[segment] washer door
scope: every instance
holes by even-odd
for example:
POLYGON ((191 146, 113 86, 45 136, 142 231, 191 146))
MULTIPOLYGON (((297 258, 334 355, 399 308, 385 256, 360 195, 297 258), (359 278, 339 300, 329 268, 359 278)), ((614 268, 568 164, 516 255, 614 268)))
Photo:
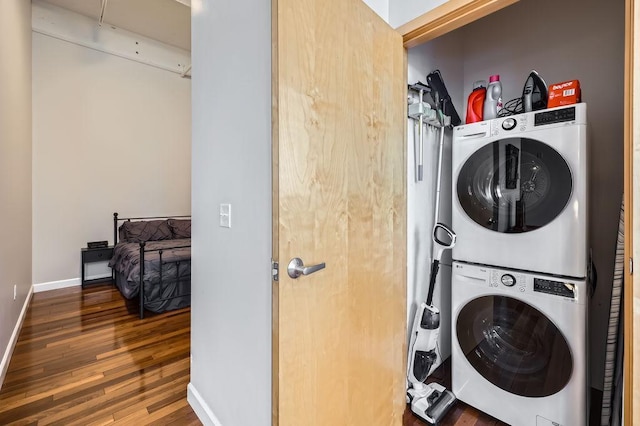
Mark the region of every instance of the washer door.
POLYGON ((528 397, 546 397, 563 389, 569 381, 573 368, 572 355, 567 341, 555 325, 541 312, 522 301, 509 297, 493 295, 480 297, 473 300, 463 307, 457 318, 456 331, 459 344, 466 358, 479 374, 498 387, 513 394, 528 397))
POLYGON ((532 231, 544 226, 556 218, 568 204, 572 191, 572 176, 568 164, 558 152, 543 142, 526 138, 506 138, 486 145, 471 155, 461 168, 457 182, 457 195, 462 208, 469 218, 485 228, 502 233, 519 233, 532 231))

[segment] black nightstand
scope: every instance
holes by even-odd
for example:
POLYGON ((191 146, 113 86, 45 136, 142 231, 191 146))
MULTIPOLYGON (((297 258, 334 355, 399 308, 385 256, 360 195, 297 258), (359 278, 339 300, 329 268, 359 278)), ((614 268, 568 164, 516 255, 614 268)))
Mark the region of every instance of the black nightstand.
POLYGON ((113 254, 113 246, 109 246, 107 247, 90 249, 88 248, 82 248, 81 253, 81 284, 83 288, 89 284, 102 283, 112 281, 113 277, 112 275, 88 280, 85 279, 85 264, 99 262, 109 261, 113 254))

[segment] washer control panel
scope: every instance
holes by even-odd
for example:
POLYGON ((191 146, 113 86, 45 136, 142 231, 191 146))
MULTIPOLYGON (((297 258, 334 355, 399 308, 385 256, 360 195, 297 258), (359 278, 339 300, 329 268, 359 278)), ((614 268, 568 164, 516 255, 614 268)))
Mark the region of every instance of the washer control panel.
POLYGON ((563 282, 548 280, 549 279, 534 278, 534 292, 538 292, 560 296, 564 297, 575 298, 575 284, 563 282))
POLYGON ((587 283, 585 279, 572 279, 554 276, 531 273, 512 269, 497 269, 476 264, 467 264, 462 262, 454 261, 452 265, 452 286, 459 289, 466 285, 478 288, 485 287, 490 294, 506 294, 519 295, 523 297, 533 296, 545 298, 547 300, 555 300, 583 305, 588 302, 587 291, 587 283))
POLYGON ((516 289, 521 292, 526 292, 526 279, 524 275, 513 272, 507 273, 501 272, 497 270, 490 270, 490 287, 505 287, 512 288, 516 289))

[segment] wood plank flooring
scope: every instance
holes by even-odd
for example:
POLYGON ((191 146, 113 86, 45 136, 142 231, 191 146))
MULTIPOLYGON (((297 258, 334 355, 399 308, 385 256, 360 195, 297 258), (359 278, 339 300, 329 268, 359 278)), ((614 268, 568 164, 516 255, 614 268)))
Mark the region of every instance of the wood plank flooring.
POLYGON ((150 314, 143 320, 138 319, 136 306, 127 303, 110 284, 82 289, 77 287, 34 294, 28 311, 0 393, 0 424, 31 425, 61 425, 154 424, 197 425, 201 424, 186 400, 186 387, 189 381, 190 353, 190 308, 157 315, 150 314))
MULTIPOLYGON (((189 381, 190 337, 190 308, 155 315, 148 312, 144 320, 139 320, 136 303, 126 302, 115 288, 108 284, 83 289, 77 287, 34 294, 29 308, 0 393, 0 425, 181 425, 201 425, 186 399, 186 387, 189 381)), ((459 401, 441 422, 440 426, 466 425, 471 426, 501 426, 505 424, 459 401)), ((450 372, 446 363, 430 377, 450 388, 450 372)), ((402 426, 423 426, 427 424, 406 409, 402 426)))

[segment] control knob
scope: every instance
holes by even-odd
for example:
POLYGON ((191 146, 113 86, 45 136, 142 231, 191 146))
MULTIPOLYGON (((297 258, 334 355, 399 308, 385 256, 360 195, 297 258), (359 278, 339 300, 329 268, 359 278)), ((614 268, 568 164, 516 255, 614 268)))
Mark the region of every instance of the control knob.
POLYGON ((502 123, 502 128, 505 130, 511 130, 515 128, 517 124, 516 120, 513 118, 506 118, 502 123))
POLYGON ((516 284, 516 280, 514 276, 510 274, 505 274, 501 276, 501 281, 503 285, 510 287, 514 286, 516 284))

